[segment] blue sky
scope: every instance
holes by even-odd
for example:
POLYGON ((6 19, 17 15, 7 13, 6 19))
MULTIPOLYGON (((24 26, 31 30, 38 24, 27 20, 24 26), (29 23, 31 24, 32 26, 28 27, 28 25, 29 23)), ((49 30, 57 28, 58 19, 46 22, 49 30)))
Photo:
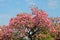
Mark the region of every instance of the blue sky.
POLYGON ((39 7, 39 9, 45 10, 48 14, 50 17, 60 17, 60 0, 0 0, 0 25, 8 25, 10 18, 15 17, 18 13, 25 12, 31 12, 30 8, 33 4, 34 5, 36 6, 39 7))

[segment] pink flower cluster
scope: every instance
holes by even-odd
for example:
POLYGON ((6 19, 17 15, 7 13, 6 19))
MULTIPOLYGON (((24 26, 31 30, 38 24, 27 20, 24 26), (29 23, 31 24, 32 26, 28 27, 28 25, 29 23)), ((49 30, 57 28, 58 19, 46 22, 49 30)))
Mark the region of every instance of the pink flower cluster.
POLYGON ((18 14, 16 18, 12 18, 10 21, 9 26, 12 25, 10 26, 18 27, 18 25, 22 26, 23 28, 25 26, 30 28, 34 27, 33 24, 32 20, 32 16, 26 13, 22 13, 24 14, 18 14))
POLYGON ((32 9, 32 14, 33 14, 37 15, 33 18, 33 21, 35 21, 35 24, 39 26, 44 25, 51 26, 51 22, 48 18, 48 14, 43 10, 39 10, 38 8, 32 8, 31 11, 32 9))
POLYGON ((48 16, 46 12, 42 10, 40 10, 37 8, 31 8, 32 12, 32 14, 35 14, 34 18, 33 15, 27 14, 28 13, 18 14, 17 17, 13 18, 11 18, 9 25, 10 26, 18 27, 18 25, 23 26, 21 27, 27 26, 25 27, 33 28, 34 26, 35 25, 40 26, 45 25, 46 26, 50 26, 51 24, 51 22, 48 18, 48 16))

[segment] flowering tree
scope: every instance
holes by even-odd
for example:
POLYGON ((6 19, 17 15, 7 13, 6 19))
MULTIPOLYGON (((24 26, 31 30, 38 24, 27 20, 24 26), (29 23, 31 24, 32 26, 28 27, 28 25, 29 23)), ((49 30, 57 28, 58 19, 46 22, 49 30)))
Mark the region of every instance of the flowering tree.
POLYGON ((60 18, 58 17, 56 18, 50 18, 53 24, 50 30, 52 35, 52 32, 54 36, 54 40, 60 40, 60 18))
MULTIPOLYGON (((1 39, 2 40, 23 40, 20 38, 24 38, 22 39, 26 38, 28 40, 28 39, 31 40, 37 40, 41 39, 42 36, 41 35, 43 35, 47 34, 48 31, 49 33, 49 29, 51 25, 51 21, 49 20, 48 15, 45 11, 41 10, 40 10, 37 8, 31 8, 32 12, 32 15, 24 12, 25 13, 19 14, 14 18, 11 18, 11 19, 8 26, 6 26, 2 29, 3 35, 1 39), (40 37, 41 38, 37 37, 37 35, 40 35, 40 37), (39 39, 34 39, 37 38, 38 38, 39 39)), ((46 37, 45 35, 44 37, 46 37)))
POLYGON ((18 14, 17 17, 11 19, 9 25, 11 28, 15 29, 20 32, 20 37, 22 37, 26 36, 32 40, 32 37, 39 32, 41 32, 42 28, 47 28, 45 29, 49 28, 49 27, 51 24, 50 19, 49 21, 48 16, 45 11, 41 10, 40 10, 37 8, 31 8, 32 12, 32 14, 36 15, 34 16, 26 13, 18 14))

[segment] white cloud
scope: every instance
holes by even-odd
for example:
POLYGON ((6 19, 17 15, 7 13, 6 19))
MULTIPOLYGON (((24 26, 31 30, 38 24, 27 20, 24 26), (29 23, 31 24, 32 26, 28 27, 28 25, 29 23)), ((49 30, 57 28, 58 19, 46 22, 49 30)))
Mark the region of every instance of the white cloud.
POLYGON ((34 1, 35 0, 24 0, 30 5, 36 5, 34 1))
POLYGON ((10 19, 11 17, 11 15, 5 14, 0 14, 0 19, 5 18, 10 19))
POLYGON ((0 2, 3 2, 7 0, 5 0, 0 0, 0 2))
POLYGON ((20 5, 20 2, 17 1, 16 4, 19 5, 20 5))
POLYGON ((48 7, 53 9, 57 8, 58 4, 58 1, 56 0, 49 0, 48 5, 48 7))

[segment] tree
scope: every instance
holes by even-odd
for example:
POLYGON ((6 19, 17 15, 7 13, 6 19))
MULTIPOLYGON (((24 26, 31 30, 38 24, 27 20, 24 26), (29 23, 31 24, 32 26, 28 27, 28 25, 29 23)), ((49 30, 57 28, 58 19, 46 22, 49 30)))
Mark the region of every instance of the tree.
POLYGON ((48 33, 46 32, 48 32, 51 25, 51 21, 49 20, 48 15, 44 10, 40 10, 37 8, 31 8, 32 12, 32 15, 25 12, 21 13, 23 14, 18 14, 15 18, 11 18, 10 23, 9 21, 9 25, 4 27, 3 32, 4 33, 2 39, 5 40, 21 40, 19 39, 23 40, 20 38, 24 38, 23 39, 27 37, 28 38, 30 39, 28 40, 35 40, 35 37, 39 34, 43 34, 44 35, 48 33))

